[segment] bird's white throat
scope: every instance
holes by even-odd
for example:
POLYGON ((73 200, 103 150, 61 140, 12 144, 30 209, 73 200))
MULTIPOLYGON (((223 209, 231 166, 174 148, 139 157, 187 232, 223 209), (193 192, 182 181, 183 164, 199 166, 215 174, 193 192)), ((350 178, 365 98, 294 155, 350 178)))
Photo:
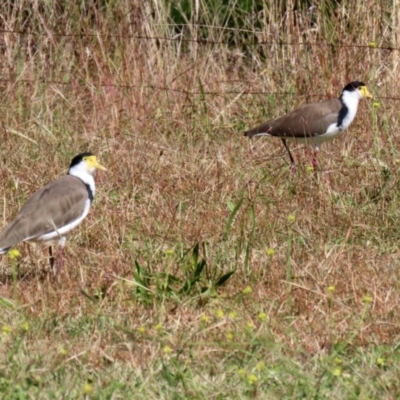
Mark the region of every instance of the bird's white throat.
POLYGON ((341 99, 342 103, 347 107, 346 113, 343 117, 342 121, 338 121, 338 127, 340 130, 344 130, 348 128, 354 119, 356 115, 358 107, 359 102, 361 98, 360 94, 357 90, 351 91, 346 90, 342 92, 341 99))
POLYGON ((77 177, 90 187, 92 194, 93 198, 95 195, 95 183, 93 175, 89 172, 87 166, 86 162, 80 162, 79 164, 75 165, 71 168, 68 170, 69 175, 77 177))

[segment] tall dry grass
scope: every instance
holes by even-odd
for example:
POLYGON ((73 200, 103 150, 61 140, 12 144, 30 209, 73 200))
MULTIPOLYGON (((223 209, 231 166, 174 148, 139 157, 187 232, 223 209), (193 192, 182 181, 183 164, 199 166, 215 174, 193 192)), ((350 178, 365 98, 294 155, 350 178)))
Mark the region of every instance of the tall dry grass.
MULTIPOLYGON (((109 7, 106 3, 30 2, 22 0, 1 5, 1 114, 2 136, 0 172, 4 188, 0 201, 3 224, 10 220, 29 195, 52 179, 64 174, 72 156, 89 148, 110 171, 99 174, 96 201, 85 223, 70 236, 66 250, 66 263, 61 287, 51 284, 42 250, 21 244, 22 258, 14 262, 3 256, 0 293, 5 311, 2 324, 7 328, 1 357, 5 376, 13 377, 12 367, 4 367, 5 359, 16 350, 10 335, 19 333, 24 320, 29 320, 29 335, 21 337, 25 347, 21 357, 30 363, 40 358, 52 370, 67 365, 74 372, 76 358, 87 368, 99 371, 109 363, 149 372, 157 383, 156 361, 176 352, 198 378, 205 371, 221 379, 227 368, 236 368, 235 353, 257 366, 258 355, 289 365, 286 356, 296 361, 284 372, 290 375, 304 362, 315 382, 323 382, 319 374, 337 367, 335 361, 313 364, 323 354, 339 355, 338 345, 395 344, 398 340, 398 244, 399 238, 398 153, 399 51, 397 2, 321 2, 312 8, 299 8, 299 2, 263 2, 262 9, 250 15, 239 29, 221 26, 225 16, 213 11, 201 0, 184 26, 174 26, 165 3, 120 1, 109 7), (345 136, 323 147, 321 173, 317 178, 308 172, 309 156, 303 146, 294 147, 298 166, 294 175, 288 172, 288 159, 279 141, 264 139, 249 143, 241 132, 263 120, 278 116, 307 101, 317 101, 338 95, 347 82, 358 79, 366 82, 377 103, 361 103, 357 118, 345 136), (61 344, 72 357, 60 361, 61 344), (160 339, 159 329, 167 333, 160 339)), ((251 396, 253 382, 243 391, 251 396)), ((380 372, 369 365, 369 376, 380 372)))

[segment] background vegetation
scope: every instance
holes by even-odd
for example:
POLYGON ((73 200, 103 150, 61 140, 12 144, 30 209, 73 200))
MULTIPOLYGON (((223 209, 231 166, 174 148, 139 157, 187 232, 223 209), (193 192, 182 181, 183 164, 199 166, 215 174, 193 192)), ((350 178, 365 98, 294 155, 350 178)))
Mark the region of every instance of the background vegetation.
POLYGON ((47 182, 64 174, 73 155, 90 149, 109 170, 98 174, 96 203, 82 226, 71 234, 65 252, 66 262, 60 286, 51 280, 45 249, 26 244, 19 246, 20 258, 2 257, 0 264, 0 391, 6 399, 88 398, 183 399, 262 398, 396 399, 400 397, 399 316, 399 136, 399 30, 400 4, 396 1, 235 1, 88 1, 82 2, 5 0, 0 5, 0 111, 1 133, 0 160, 2 225, 11 219, 29 195, 47 182), (344 137, 322 147, 320 173, 310 173, 311 156, 306 146, 292 146, 298 164, 294 173, 289 172, 288 158, 280 142, 265 138, 249 142, 242 131, 304 103, 338 96, 346 83, 357 79, 366 82, 375 99, 361 104, 356 120, 344 137))

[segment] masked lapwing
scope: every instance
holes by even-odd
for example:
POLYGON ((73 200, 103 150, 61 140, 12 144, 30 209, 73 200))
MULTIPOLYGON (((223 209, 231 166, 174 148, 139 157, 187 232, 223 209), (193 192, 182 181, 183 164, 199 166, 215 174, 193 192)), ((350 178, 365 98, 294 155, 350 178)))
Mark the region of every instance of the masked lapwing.
POLYGON ((95 195, 95 187, 94 174, 97 168, 105 172, 106 168, 99 164, 95 156, 90 151, 76 155, 72 160, 67 175, 51 182, 32 195, 23 206, 15 218, 0 234, 0 254, 4 254, 18 243, 26 241, 41 242, 51 242, 58 241, 59 247, 57 263, 55 268, 51 245, 49 249, 50 257, 50 263, 55 275, 59 274, 62 264, 62 252, 65 245, 67 234, 81 223, 88 214, 90 207, 95 195))
POLYGON ((267 136, 281 138, 285 147, 288 152, 292 166, 294 163, 294 159, 288 147, 287 141, 310 144, 314 146, 313 166, 315 171, 317 164, 317 154, 322 143, 329 141, 340 135, 350 126, 356 115, 359 102, 362 98, 372 98, 365 84, 358 81, 354 81, 345 86, 339 98, 334 98, 323 102, 306 104, 288 114, 275 119, 270 120, 261 125, 244 133, 246 137, 267 136))

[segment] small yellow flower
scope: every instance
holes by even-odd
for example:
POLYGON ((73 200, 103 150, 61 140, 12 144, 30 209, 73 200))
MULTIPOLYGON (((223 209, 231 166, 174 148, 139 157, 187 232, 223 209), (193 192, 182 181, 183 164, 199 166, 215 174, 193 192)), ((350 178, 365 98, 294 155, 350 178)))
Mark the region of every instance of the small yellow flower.
POLYGON ((68 352, 65 348, 64 346, 60 346, 58 350, 61 355, 65 356, 69 353, 68 352))
POLYGON ((13 260, 21 256, 20 252, 16 249, 10 249, 7 254, 8 254, 8 257, 12 260, 13 260))
POLYGON ((237 316, 237 312, 235 311, 230 312, 228 315, 229 315, 229 319, 230 317, 233 321, 234 318, 235 320, 237 316))
POLYGON ((333 375, 336 376, 341 376, 342 372, 342 369, 339 367, 335 367, 332 372, 333 375))
POLYGON ((327 288, 328 293, 333 293, 335 290, 335 286, 331 285, 327 288))
POLYGON ((369 42, 369 47, 374 48, 378 47, 377 46, 377 43, 373 41, 369 42))
POLYGON ((144 334, 146 332, 146 328, 142 326, 138 328, 137 327, 137 331, 142 334, 144 334))
POLYGON ((242 290, 243 295, 244 294, 248 294, 252 293, 252 288, 250 286, 248 286, 246 287, 242 290))
POLYGON ((8 326, 6 325, 2 327, 2 333, 5 337, 7 335, 11 332, 11 328, 8 326))
POLYGON ((160 333, 161 331, 162 333, 163 327, 161 323, 159 323, 154 326, 156 327, 154 327, 156 331, 160 333))
POLYGON ((201 319, 201 320, 203 323, 207 323, 209 322, 209 318, 206 314, 202 314, 201 319))
POLYGON ((253 323, 251 322, 247 322, 246 325, 246 329, 251 331, 254 330, 255 327, 253 323))
POLYGON ((337 356, 334 360, 335 364, 342 364, 343 361, 338 357, 337 356))
POLYGON ((306 169, 306 173, 307 171, 309 173, 314 171, 314 167, 310 165, 307 165, 306 169))
POLYGON ((228 341, 232 341, 234 338, 234 334, 232 332, 228 332, 225 336, 228 341))
POLYGON ((289 222, 294 222, 296 220, 296 216, 294 214, 290 214, 287 218, 289 222))
POLYGON ((258 362, 256 366, 256 369, 259 371, 261 371, 265 369, 265 362, 261 361, 262 362, 258 362))
POLYGON ((275 254, 275 250, 272 248, 268 248, 266 251, 267 256, 271 257, 275 254))
POLYGON ((166 251, 165 249, 165 254, 168 256, 170 256, 174 254, 174 250, 172 249, 167 249, 166 251))
POLYGON ((216 315, 218 318, 222 318, 224 317, 224 313, 223 310, 219 309, 216 311, 216 315))
POLYGON ((258 319, 263 322, 264 321, 265 321, 267 316, 266 313, 262 312, 258 314, 258 319))
POLYGON ((22 329, 25 331, 28 331, 30 327, 29 323, 28 322, 24 322, 22 325, 22 329))
POLYGON ((163 350, 164 353, 166 354, 170 354, 172 351, 171 347, 167 346, 165 346, 163 350))
POLYGON ((367 304, 372 302, 373 300, 374 299, 370 296, 363 296, 362 301, 363 303, 367 303, 367 304))
POLYGON ((385 365, 385 361, 384 358, 380 357, 376 359, 376 361, 379 366, 382 367, 385 365))
POLYGON ((381 103, 378 101, 373 101, 372 105, 373 105, 374 108, 379 108, 381 107, 381 103))
POLYGON ((247 377, 247 379, 248 383, 252 385, 256 383, 258 380, 257 376, 253 374, 249 374, 247 377))
POLYGON ((89 383, 87 383, 84 385, 83 392, 86 395, 91 395, 93 392, 93 386, 89 383))

